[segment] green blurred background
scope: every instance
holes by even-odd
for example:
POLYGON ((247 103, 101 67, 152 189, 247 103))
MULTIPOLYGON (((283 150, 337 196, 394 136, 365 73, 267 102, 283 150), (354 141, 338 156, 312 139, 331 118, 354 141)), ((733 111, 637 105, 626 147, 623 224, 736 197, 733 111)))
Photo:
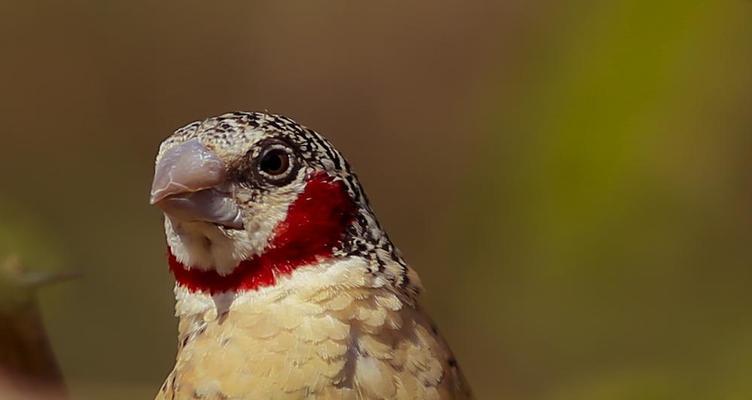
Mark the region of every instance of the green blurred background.
POLYGON ((72 394, 78 399, 150 399, 172 365, 176 345, 171 278, 166 269, 160 213, 146 204, 157 144, 180 125, 231 110, 265 110, 285 114, 327 135, 348 157, 360 175, 383 224, 425 281, 425 302, 452 345, 479 398, 536 400, 617 399, 752 399, 752 189, 752 2, 747 0, 501 1, 366 2, 44 1, 0 1, 0 253, 19 253, 33 267, 83 271, 78 281, 45 289, 40 295, 44 319, 72 394))

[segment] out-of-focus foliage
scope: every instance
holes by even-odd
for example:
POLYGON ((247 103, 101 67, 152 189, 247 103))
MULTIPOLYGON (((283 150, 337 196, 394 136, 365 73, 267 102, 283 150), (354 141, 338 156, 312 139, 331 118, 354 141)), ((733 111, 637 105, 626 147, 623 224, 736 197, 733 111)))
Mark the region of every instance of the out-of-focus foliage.
POLYGON ((25 265, 33 265, 36 271, 43 271, 52 272, 60 270, 62 266, 62 256, 64 252, 61 248, 60 241, 51 234, 44 221, 38 216, 34 215, 33 211, 26 209, 12 201, 12 193, 4 192, 0 200, 0 260, 4 261, 9 257, 14 256, 24 261, 25 265))
POLYGON ((146 204, 156 145, 174 129, 189 121, 230 110, 265 110, 287 114, 329 136, 359 172, 383 225, 424 279, 427 306, 451 343, 478 397, 542 400, 599 399, 746 399, 752 397, 752 271, 747 243, 752 239, 752 134, 752 3, 745 1, 529 1, 398 3, 329 2, 326 6, 305 1, 241 2, 220 6, 197 1, 130 2, 18 2, 0 3, 0 113, 3 153, 0 159, 1 207, 20 203, 19 211, 0 212, 0 252, 17 252, 30 267, 81 269, 83 279, 40 292, 42 309, 56 354, 76 399, 132 399, 152 396, 171 366, 176 344, 170 278, 166 271, 160 214, 146 204))
MULTIPOLYGON (((568 31, 561 31, 538 51, 539 60, 507 104, 515 105, 501 110, 488 105, 491 135, 474 182, 483 206, 473 205, 470 214, 479 218, 464 220, 464 228, 475 233, 465 238, 482 279, 468 278, 465 288, 471 296, 473 328, 486 331, 489 349, 479 349, 475 359, 494 357, 504 366, 499 378, 518 395, 549 399, 695 399, 751 397, 752 391, 742 383, 752 361, 743 351, 752 336, 752 272, 748 248, 752 232, 749 189, 752 114, 748 108, 752 86, 748 71, 752 55, 751 4, 739 2, 621 1, 575 7, 567 11, 568 31)), ((472 370, 490 380, 494 371, 472 370)), ((500 97, 510 96, 502 86, 500 97)))

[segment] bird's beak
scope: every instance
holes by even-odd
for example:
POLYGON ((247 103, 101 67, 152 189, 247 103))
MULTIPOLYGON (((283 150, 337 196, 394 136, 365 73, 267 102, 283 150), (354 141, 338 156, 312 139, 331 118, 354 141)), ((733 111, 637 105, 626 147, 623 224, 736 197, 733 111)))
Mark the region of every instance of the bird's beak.
POLYGON ((237 229, 243 228, 242 218, 233 197, 233 185, 226 182, 226 168, 224 162, 196 138, 173 147, 166 151, 157 164, 151 191, 151 204, 160 208, 170 217, 185 221, 202 221, 237 229))

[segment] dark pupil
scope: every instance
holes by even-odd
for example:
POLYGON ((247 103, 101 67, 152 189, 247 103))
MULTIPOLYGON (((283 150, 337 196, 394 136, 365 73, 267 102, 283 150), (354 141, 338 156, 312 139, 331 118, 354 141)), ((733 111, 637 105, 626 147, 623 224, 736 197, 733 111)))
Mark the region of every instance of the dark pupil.
POLYGON ((283 173, 287 171, 289 162, 287 153, 281 150, 271 150, 263 156, 260 162, 260 169, 264 172, 271 175, 278 175, 283 173))

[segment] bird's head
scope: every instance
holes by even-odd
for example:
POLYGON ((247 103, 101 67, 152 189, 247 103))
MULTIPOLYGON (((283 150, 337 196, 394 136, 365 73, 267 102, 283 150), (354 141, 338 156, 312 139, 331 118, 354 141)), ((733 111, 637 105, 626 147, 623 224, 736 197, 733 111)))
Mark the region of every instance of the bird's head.
POLYGON ((150 202, 163 210, 171 269, 179 283, 192 290, 215 293, 236 290, 249 290, 273 284, 278 276, 292 272, 295 268, 345 256, 360 256, 378 263, 404 263, 374 217, 360 184, 343 157, 325 138, 285 117, 261 113, 237 112, 195 122, 179 129, 159 146, 150 202))

